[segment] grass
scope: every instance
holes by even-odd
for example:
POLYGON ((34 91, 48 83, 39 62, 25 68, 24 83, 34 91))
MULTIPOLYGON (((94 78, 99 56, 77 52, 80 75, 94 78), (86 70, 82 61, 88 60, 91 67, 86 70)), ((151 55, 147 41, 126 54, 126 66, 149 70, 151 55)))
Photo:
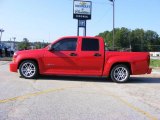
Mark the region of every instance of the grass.
POLYGON ((157 60, 151 59, 150 64, 151 67, 160 67, 160 60, 157 60))

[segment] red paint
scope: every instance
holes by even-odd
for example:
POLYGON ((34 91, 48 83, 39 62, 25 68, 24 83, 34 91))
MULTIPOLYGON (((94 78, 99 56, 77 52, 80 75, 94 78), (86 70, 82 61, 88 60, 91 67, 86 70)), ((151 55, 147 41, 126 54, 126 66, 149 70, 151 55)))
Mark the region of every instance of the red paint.
POLYGON ((127 64, 130 66, 131 72, 132 75, 145 74, 150 74, 151 70, 148 63, 150 59, 148 58, 149 54, 148 52, 115 52, 105 51, 104 42, 102 38, 100 37, 63 37, 51 44, 53 45, 65 38, 77 38, 77 46, 75 51, 50 51, 48 50, 49 46, 43 49, 34 50, 30 50, 18 51, 13 57, 13 61, 10 65, 10 71, 13 72, 17 72, 18 67, 20 63, 24 60, 32 60, 36 61, 39 67, 39 70, 40 74, 53 75, 67 75, 98 76, 109 76, 111 68, 116 64, 127 64), (82 40, 83 38, 87 38, 98 39, 99 43, 99 51, 82 51, 82 40), (101 56, 96 56, 96 55, 100 55, 101 56))

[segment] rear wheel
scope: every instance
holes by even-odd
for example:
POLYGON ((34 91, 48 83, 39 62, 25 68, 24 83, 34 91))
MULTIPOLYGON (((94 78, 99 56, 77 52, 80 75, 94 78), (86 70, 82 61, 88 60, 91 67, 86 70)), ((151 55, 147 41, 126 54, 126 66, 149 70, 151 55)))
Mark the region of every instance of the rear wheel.
POLYGON ((111 79, 115 82, 119 83, 123 83, 127 81, 128 80, 130 76, 130 72, 129 68, 125 65, 121 64, 117 64, 119 65, 115 65, 112 69, 110 75, 111 79))
POLYGON ((29 79, 36 78, 38 75, 38 67, 37 63, 36 63, 33 61, 30 60, 26 60, 24 61, 20 64, 19 71, 21 76, 27 79, 29 79))

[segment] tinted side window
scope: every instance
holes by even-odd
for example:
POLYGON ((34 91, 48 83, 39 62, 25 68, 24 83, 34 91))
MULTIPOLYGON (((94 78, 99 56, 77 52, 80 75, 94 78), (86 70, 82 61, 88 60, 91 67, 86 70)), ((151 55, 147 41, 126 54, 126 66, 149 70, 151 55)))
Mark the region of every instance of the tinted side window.
POLYGON ((85 38, 82 40, 82 51, 99 51, 99 40, 95 39, 91 39, 85 38))
POLYGON ((76 50, 77 42, 77 38, 67 38, 63 39, 58 42, 52 46, 53 50, 58 51, 75 51, 76 50))

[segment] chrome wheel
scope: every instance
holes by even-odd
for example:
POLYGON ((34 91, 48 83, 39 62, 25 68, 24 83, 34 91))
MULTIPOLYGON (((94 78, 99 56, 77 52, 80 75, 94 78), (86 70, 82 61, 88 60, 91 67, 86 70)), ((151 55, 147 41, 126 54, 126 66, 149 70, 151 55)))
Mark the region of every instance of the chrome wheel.
POLYGON ((111 79, 115 82, 122 83, 127 81, 130 76, 130 72, 129 68, 125 65, 121 64, 114 66, 111 71, 111 75, 110 73, 111 79))
POLYGON ((37 64, 33 61, 27 60, 23 62, 22 62, 19 69, 21 76, 25 78, 30 78, 28 79, 32 78, 35 78, 37 76, 38 72, 37 64))
POLYGON ((126 79, 128 76, 128 72, 126 68, 122 67, 119 67, 115 69, 114 74, 114 78, 118 81, 122 81, 126 80, 126 79))
POLYGON ((35 71, 35 66, 31 63, 26 63, 22 65, 21 69, 22 73, 25 77, 29 77, 29 78, 34 76, 36 69, 35 71))

